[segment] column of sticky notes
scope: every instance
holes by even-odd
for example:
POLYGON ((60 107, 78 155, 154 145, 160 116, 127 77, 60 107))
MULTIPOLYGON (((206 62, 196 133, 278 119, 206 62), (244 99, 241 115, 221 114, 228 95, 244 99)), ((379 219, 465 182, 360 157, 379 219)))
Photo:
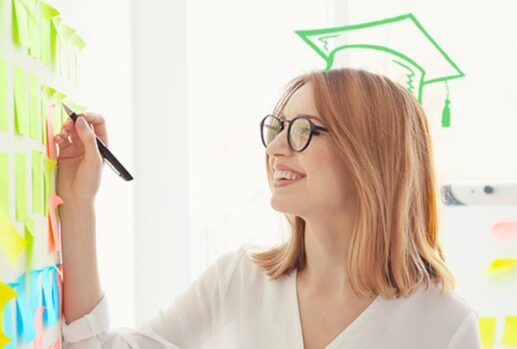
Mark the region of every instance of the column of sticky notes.
POLYGON ((80 111, 85 110, 60 91, 73 91, 79 82, 79 57, 86 44, 71 26, 66 24, 58 10, 49 4, 39 0, 0 0, 0 348, 61 348, 60 324, 62 311, 61 300, 63 275, 60 248, 59 206, 64 202, 56 193, 56 167, 58 155, 53 139, 67 116, 60 104, 64 101, 80 111))
MULTIPOLYGON (((494 348, 496 344, 500 344, 506 347, 517 347, 517 312, 514 308, 513 316, 509 314, 499 321, 504 322, 500 338, 497 338, 497 326, 498 318, 493 316, 483 316, 479 318, 479 327, 484 348, 494 348)), ((506 279, 513 279, 517 281, 515 274, 517 263, 517 256, 507 256, 494 259, 486 269, 481 273, 489 278, 506 279)), ((510 243, 517 240, 517 222, 497 222, 492 228, 492 237, 502 243, 510 243)))

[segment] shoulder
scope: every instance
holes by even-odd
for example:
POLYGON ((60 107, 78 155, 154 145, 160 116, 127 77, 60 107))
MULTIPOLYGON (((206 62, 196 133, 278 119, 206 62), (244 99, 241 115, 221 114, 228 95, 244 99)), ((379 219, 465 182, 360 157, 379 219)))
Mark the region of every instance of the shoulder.
POLYGON ((227 285, 237 279, 241 279, 245 277, 264 276, 256 264, 251 260, 251 255, 256 249, 260 249, 261 246, 255 244, 243 243, 237 247, 233 248, 219 256, 214 265, 214 268, 218 279, 227 285))
MULTIPOLYGON (((467 301, 455 291, 443 291, 441 287, 437 285, 428 286, 421 284, 409 296, 393 300, 393 309, 401 318, 408 319, 412 319, 411 324, 403 321, 408 326, 412 327, 413 333, 421 339, 426 339, 436 343, 439 341, 443 347, 454 348, 451 344, 458 341, 467 341, 475 343, 477 339, 477 314, 467 301)), ((472 348, 477 348, 477 346, 472 346, 472 348)))

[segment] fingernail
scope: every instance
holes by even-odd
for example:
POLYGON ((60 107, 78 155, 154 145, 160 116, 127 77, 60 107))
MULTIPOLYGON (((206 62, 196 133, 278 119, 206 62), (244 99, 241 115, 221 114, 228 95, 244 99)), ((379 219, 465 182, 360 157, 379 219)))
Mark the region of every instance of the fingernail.
POLYGON ((80 117, 79 120, 79 127, 83 128, 87 128, 87 124, 84 118, 80 117))

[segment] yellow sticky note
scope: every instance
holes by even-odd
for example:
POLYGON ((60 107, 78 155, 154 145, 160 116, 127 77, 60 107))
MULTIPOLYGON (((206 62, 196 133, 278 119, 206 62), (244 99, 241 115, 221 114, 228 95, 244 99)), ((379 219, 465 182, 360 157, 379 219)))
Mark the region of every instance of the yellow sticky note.
POLYGON ((514 270, 517 264, 517 259, 513 258, 498 258, 491 263, 488 268, 483 271, 482 275, 497 276, 505 275, 514 270))
POLYGON ((8 90, 7 69, 7 64, 4 59, 0 58, 0 132, 8 130, 8 90))
POLYGON ((505 325, 503 333, 502 344, 505 346, 517 346, 517 316, 506 316, 505 319, 505 325))
POLYGON ((496 320, 496 318, 492 317, 479 317, 478 324, 483 348, 493 348, 495 344, 496 320))
POLYGON ((30 138, 37 140, 41 140, 41 103, 40 86, 39 81, 37 77, 29 73, 29 104, 30 126, 30 138))
POLYGON ((29 46, 28 20, 27 8, 24 0, 13 0, 12 4, 13 8, 13 16, 12 20, 13 28, 13 39, 16 44, 27 47, 29 46))
POLYGON ((22 153, 16 153, 15 164, 15 171, 16 193, 16 217, 17 221, 23 222, 28 218, 27 199, 27 187, 26 170, 26 166, 25 155, 22 153))
POLYGON ((7 214, 10 212, 9 207, 9 184, 8 177, 9 179, 8 157, 7 153, 0 152, 0 210, 7 214))
POLYGON ((25 229, 25 238, 27 242, 26 253, 27 268, 31 270, 35 269, 37 267, 34 263, 34 259, 33 256, 34 252, 34 248, 35 238, 34 240, 35 232, 35 227, 34 220, 27 220, 24 227, 25 229))
POLYGON ((42 62, 48 66, 51 62, 51 27, 54 25, 51 23, 51 19, 60 13, 57 10, 42 0, 40 3, 40 44, 41 42, 40 51, 40 57, 42 62))
POLYGON ((46 157, 45 156, 44 161, 45 183, 44 188, 45 186, 44 206, 44 210, 45 216, 48 216, 48 205, 50 198, 50 196, 53 190, 52 179, 52 175, 54 171, 57 161, 46 157))
POLYGON ((32 206, 34 214, 44 214, 43 205, 43 198, 44 192, 43 183, 44 179, 43 162, 43 155, 41 151, 32 150, 32 188, 33 206, 32 206))
POLYGON ((27 106, 27 99, 25 75, 24 71, 20 67, 15 66, 13 72, 14 96, 15 112, 14 110, 15 118, 15 130, 17 134, 22 135, 28 135, 29 131, 28 119, 27 106))
POLYGON ((0 230, 3 234, 0 234, 0 251, 6 256, 8 260, 11 264, 13 268, 16 268, 19 258, 21 254, 27 245, 27 241, 21 236, 14 225, 10 221, 9 217, 4 213, 0 210, 0 230))

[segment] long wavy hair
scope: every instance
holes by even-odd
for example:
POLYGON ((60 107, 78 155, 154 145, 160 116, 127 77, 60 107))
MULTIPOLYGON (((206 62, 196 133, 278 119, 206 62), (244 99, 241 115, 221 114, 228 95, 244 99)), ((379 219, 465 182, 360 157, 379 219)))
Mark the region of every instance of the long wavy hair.
MULTIPOLYGON (((454 277, 445 262, 443 250, 438 240, 438 214, 437 189, 431 139, 426 116, 416 98, 401 85, 384 76, 360 69, 342 68, 325 71, 317 70, 305 73, 291 80, 273 110, 273 114, 279 115, 294 92, 303 85, 311 82, 316 108, 328 129, 332 143, 343 162, 350 171, 352 186, 357 198, 355 222, 346 263, 348 276, 354 292, 361 298, 379 294, 386 298, 395 298, 409 295, 422 281, 428 288, 433 283, 442 287, 442 292, 454 290, 455 284, 454 277)), ((295 269, 302 270, 306 263, 304 245, 305 221, 299 216, 284 214, 291 228, 290 241, 261 251, 255 251, 250 255, 256 264, 273 279, 286 275, 295 269)), ((272 188, 273 172, 269 165, 269 157, 266 152, 266 165, 269 183, 272 188)))

